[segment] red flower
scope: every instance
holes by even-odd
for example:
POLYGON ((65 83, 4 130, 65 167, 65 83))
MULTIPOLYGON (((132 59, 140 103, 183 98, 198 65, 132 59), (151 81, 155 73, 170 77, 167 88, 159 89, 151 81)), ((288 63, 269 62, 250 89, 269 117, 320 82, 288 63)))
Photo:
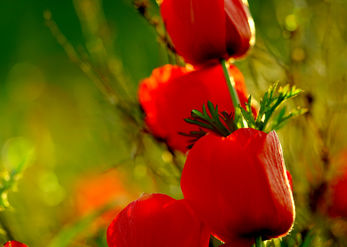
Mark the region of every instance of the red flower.
POLYGON ((16 241, 9 241, 5 243, 4 246, 5 247, 26 247, 28 246, 24 244, 16 241))
POLYGON ((128 205, 124 210, 122 210, 109 226, 107 232, 107 240, 109 247, 164 247, 207 247, 209 240, 209 233, 203 224, 184 200, 175 200, 168 196, 161 194, 153 194, 144 196, 128 205))
POLYGON ((228 244, 233 244, 233 241, 239 242, 246 241, 251 244, 255 238, 261 235, 264 240, 285 235, 290 231, 294 221, 294 203, 283 159, 281 146, 275 131, 268 134, 261 131, 250 129, 238 129, 227 137, 222 137, 211 134, 202 137, 194 146, 188 154, 187 160, 182 174, 181 187, 185 198, 201 216, 211 228, 213 234, 228 244))
MULTIPOLYGON (((212 66, 199 70, 192 71, 182 67, 167 65, 166 66, 155 69, 150 77, 142 81, 139 88, 139 101, 146 115, 145 120, 148 127, 152 134, 161 139, 165 140, 168 145, 173 149, 179 150, 186 153, 189 142, 189 138, 179 134, 179 132, 188 133, 195 130, 200 130, 197 126, 190 125, 183 120, 189 117, 192 109, 202 110, 202 107, 209 99, 213 104, 218 105, 220 111, 234 112, 234 110, 232 102, 225 80, 221 65, 212 66)), ((242 105, 247 101, 247 95, 243 77, 240 71, 234 66, 230 64, 229 71, 235 82, 235 86, 242 105)))
POLYGON ((167 29, 175 48, 180 55, 184 57, 187 62, 194 64, 203 64, 210 60, 233 57, 240 57, 246 53, 254 41, 254 31, 253 20, 249 13, 248 7, 243 0, 164 0, 160 6, 163 19, 167 29))

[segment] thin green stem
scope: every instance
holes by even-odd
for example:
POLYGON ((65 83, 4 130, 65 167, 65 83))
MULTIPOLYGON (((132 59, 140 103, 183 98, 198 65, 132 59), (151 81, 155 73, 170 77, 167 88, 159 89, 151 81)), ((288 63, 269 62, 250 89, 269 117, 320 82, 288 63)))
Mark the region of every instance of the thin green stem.
POLYGON ((262 239, 262 237, 260 236, 256 238, 255 243, 255 247, 264 247, 262 239))
POLYGON ((224 74, 229 91, 230 94, 232 99, 233 104, 235 109, 235 113, 237 112, 236 110, 240 103, 239 99, 233 84, 232 79, 234 78, 230 77, 226 63, 226 62, 223 58, 221 61, 221 66, 222 64, 224 74))

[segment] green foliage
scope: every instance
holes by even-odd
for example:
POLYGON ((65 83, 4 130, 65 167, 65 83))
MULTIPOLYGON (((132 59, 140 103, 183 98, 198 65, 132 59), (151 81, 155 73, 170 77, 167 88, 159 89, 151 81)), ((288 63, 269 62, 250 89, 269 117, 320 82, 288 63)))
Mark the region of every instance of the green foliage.
POLYGON ((280 108, 281 105, 289 99, 293 98, 303 91, 287 85, 284 87, 278 87, 278 83, 273 84, 265 94, 260 102, 260 107, 256 119, 252 110, 252 98, 250 96, 245 104, 245 108, 239 106, 236 110, 238 114, 224 112, 219 112, 217 104, 216 106, 210 101, 208 101, 207 106, 203 105, 201 112, 197 110, 192 110, 190 118, 185 119, 186 122, 200 127, 200 131, 192 131, 189 133, 179 133, 192 138, 190 147, 201 137, 206 134, 207 130, 211 131, 222 136, 227 136, 239 128, 248 127, 267 132, 279 129, 285 125, 289 119, 303 114, 307 111, 299 108, 293 111, 287 112, 287 107, 280 108))
POLYGON ((300 94, 303 90, 298 89, 294 86, 290 87, 289 85, 282 87, 278 87, 278 83, 273 84, 265 94, 260 102, 260 108, 257 115, 256 120, 254 118, 251 106, 251 95, 246 104, 246 109, 240 108, 244 119, 247 123, 247 126, 251 128, 257 129, 262 131, 269 132, 273 130, 277 130, 285 125, 288 120, 294 117, 304 114, 307 111, 299 108, 293 111, 287 112, 286 106, 279 110, 280 106, 289 99, 293 98, 300 94))
POLYGON ((208 113, 204 104, 202 107, 202 112, 201 112, 197 110, 192 110, 191 114, 191 118, 189 118, 185 119, 186 122, 190 124, 194 124, 206 129, 208 129, 214 132, 223 136, 227 136, 229 135, 231 130, 229 129, 234 129, 234 126, 227 126, 230 128, 227 128, 221 121, 221 115, 220 115, 218 110, 218 106, 214 107, 213 103, 209 101, 208 101, 207 105, 208 113))
POLYGON ((222 136, 227 136, 238 128, 243 127, 243 121, 240 114, 229 113, 225 111, 219 112, 217 104, 216 106, 210 101, 207 102, 207 108, 204 104, 202 107, 202 112, 196 110, 192 110, 190 118, 186 118, 185 121, 190 124, 199 126, 199 130, 193 131, 189 133, 184 133, 180 132, 180 134, 191 138, 189 148, 191 148, 197 140, 206 134, 208 130, 222 136))

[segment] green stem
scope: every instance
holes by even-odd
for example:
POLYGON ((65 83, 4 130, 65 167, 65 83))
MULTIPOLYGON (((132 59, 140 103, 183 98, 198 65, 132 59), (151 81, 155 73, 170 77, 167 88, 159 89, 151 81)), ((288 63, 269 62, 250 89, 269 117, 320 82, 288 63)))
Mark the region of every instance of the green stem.
POLYGON ((264 245, 263 244, 262 237, 260 236, 256 238, 255 243, 255 247, 263 247, 264 245))
POLYGON ((236 110, 240 103, 238 96, 234 87, 233 83, 231 79, 234 79, 230 77, 226 63, 226 62, 223 58, 221 61, 221 66, 222 64, 224 74, 229 91, 230 94, 232 99, 233 104, 235 109, 235 113, 237 112, 236 110))

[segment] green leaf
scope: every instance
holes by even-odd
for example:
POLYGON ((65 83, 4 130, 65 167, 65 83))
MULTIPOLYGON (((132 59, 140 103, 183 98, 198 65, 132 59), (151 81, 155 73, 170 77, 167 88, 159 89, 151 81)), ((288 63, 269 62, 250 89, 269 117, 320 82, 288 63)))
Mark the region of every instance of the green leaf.
MULTIPOLYGON (((233 124, 230 123, 230 119, 227 118, 227 114, 221 114, 218 109, 217 104, 216 106, 210 101, 207 102, 207 108, 204 104, 202 107, 202 111, 201 112, 195 109, 191 110, 191 116, 185 119, 186 122, 193 125, 196 125, 202 128, 210 130, 222 136, 227 136, 235 129, 233 124)), ((182 135, 189 137, 193 137, 195 141, 197 136, 202 136, 201 132, 202 130, 188 133, 179 133, 182 135)), ((203 133, 206 134, 206 132, 203 133)))
POLYGON ((239 106, 239 108, 241 111, 243 119, 246 121, 247 125, 247 127, 251 128, 255 128, 256 127, 256 123, 253 114, 251 104, 251 95, 248 99, 248 102, 246 104, 246 109, 242 108, 244 107, 239 106))
POLYGON ((193 143, 206 133, 209 130, 221 136, 227 136, 239 128, 248 127, 267 132, 267 131, 276 130, 284 126, 287 121, 292 118, 306 113, 306 109, 297 109, 288 113, 287 112, 287 108, 285 107, 278 111, 279 107, 287 100, 296 96, 302 92, 302 90, 287 85, 283 87, 278 87, 278 83, 274 83, 264 95, 260 102, 260 106, 256 119, 252 110, 252 98, 250 96, 245 104, 245 108, 240 106, 236 108, 234 113, 230 114, 226 112, 219 112, 217 104, 216 106, 209 100, 207 104, 202 106, 202 112, 195 109, 191 110, 191 116, 185 119, 186 122, 190 124, 199 126, 202 130, 196 132, 184 133, 179 133, 182 135, 193 138, 190 142, 193 143))
POLYGON ((288 121, 289 120, 295 117, 305 114, 307 111, 307 109, 298 108, 286 114, 286 107, 284 107, 274 118, 271 124, 270 131, 273 130, 277 130, 283 127, 288 121))
MULTIPOLYGON (((287 120, 295 116, 302 115, 305 111, 293 111, 286 115, 285 113, 286 111, 284 107, 279 113, 275 114, 281 104, 290 99, 295 97, 303 91, 294 87, 296 86, 291 87, 288 85, 278 88, 278 83, 274 83, 264 95, 260 103, 260 107, 256 121, 253 124, 248 115, 245 117, 247 122, 251 125, 255 126, 256 129, 264 131, 269 130, 269 131, 280 128, 285 124, 287 120), (276 116, 269 125, 269 123, 274 114, 276 116)), ((250 112, 249 107, 247 107, 248 112, 250 112)))

